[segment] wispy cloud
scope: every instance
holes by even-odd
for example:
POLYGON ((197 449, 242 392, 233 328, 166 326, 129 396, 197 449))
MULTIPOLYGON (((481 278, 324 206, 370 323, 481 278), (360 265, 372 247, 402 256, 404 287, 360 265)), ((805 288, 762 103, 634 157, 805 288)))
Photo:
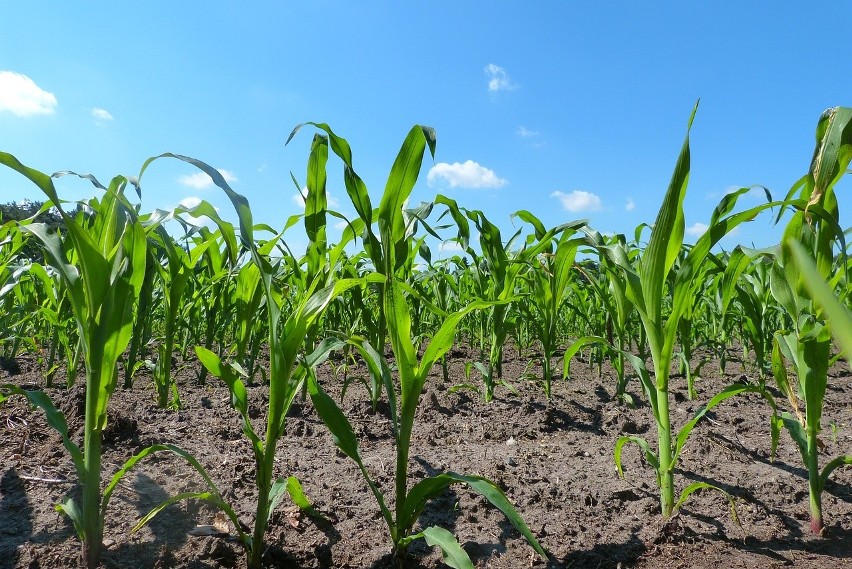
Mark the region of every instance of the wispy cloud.
POLYGON ((625 210, 629 212, 634 210, 636 206, 635 201, 631 198, 627 198, 625 205, 625 210))
POLYGON ((523 125, 518 127, 517 132, 518 136, 525 138, 530 138, 538 136, 539 132, 528 129, 523 125))
POLYGON ((0 69, 0 112, 7 111, 17 116, 26 117, 37 115, 46 115, 53 114, 58 103, 54 94, 42 89, 30 78, 25 75, 0 69))
MULTIPOLYGON (((198 172, 193 174, 180 176, 178 180, 183 185, 197 189, 204 189, 213 185, 213 179, 204 172, 198 172)), ((234 173, 224 169, 217 169, 227 183, 238 181, 238 179, 234 173)))
POLYGON ((456 162, 452 164, 446 163, 438 163, 429 170, 426 178, 430 186, 443 181, 453 188, 457 187, 468 188, 498 188, 506 185, 508 181, 497 176, 495 172, 471 160, 467 160, 463 163, 456 162))
POLYGON ((94 118, 100 121, 112 121, 114 118, 112 114, 106 110, 101 108, 96 107, 91 109, 91 113, 94 118))
POLYGON ((510 79, 505 69, 492 63, 487 65, 484 70, 485 73, 488 78, 488 90, 491 92, 495 92, 515 89, 517 86, 510 79))
POLYGON ((442 242, 439 246, 439 252, 463 252, 464 250, 461 244, 454 240, 448 240, 442 242))
POLYGON ((685 229, 685 234, 695 237, 699 237, 705 233, 709 227, 705 223, 697 222, 685 229))
POLYGON ((564 209, 572 213, 601 211, 604 208, 600 197, 593 193, 580 190, 576 190, 568 194, 559 191, 555 191, 550 194, 550 197, 557 198, 561 203, 564 209))

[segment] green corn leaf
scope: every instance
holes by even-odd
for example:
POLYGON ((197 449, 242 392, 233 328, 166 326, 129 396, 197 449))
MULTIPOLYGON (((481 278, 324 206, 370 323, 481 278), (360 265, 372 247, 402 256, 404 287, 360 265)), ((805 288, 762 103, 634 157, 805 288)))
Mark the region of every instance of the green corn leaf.
POLYGON ((196 346, 195 351, 199 360, 211 374, 225 382, 231 394, 231 405, 241 416, 243 424, 243 432, 249 439, 256 457, 263 455, 263 445, 261 439, 255 432, 249 417, 248 396, 245 386, 239 376, 230 366, 226 366, 215 353, 202 346, 196 346))
POLYGON ((329 397, 314 378, 310 377, 307 384, 309 394, 318 414, 331 432, 335 445, 345 454, 360 465, 362 463, 358 446, 357 438, 351 425, 346 417, 331 397, 329 397))
MULTIPOLYGON (((702 282, 702 276, 706 274, 708 266, 705 262, 710 250, 718 243, 720 239, 735 229, 738 225, 752 220, 761 212, 777 205, 782 205, 782 202, 768 202, 718 220, 715 214, 713 223, 689 251, 684 261, 676 273, 672 302, 672 308, 665 325, 663 341, 668 355, 673 347, 677 336, 677 332, 681 319, 694 303, 695 283, 702 282)), ((726 196, 717 208, 717 211, 727 213, 734 205, 743 192, 735 192, 726 196)))
POLYGON ((741 525, 739 519, 736 509, 735 497, 719 487, 706 482, 696 482, 689 485, 682 491, 680 496, 674 507, 675 512, 684 504, 691 494, 699 490, 709 489, 720 492, 728 501, 732 518, 737 525, 741 525))
POLYGON ((143 174, 154 161, 163 158, 174 158, 192 165, 207 174, 213 180, 214 184, 224 191, 232 203, 238 216, 240 227, 240 238, 244 247, 251 251, 256 251, 256 246, 253 237, 253 219, 250 207, 247 199, 233 190, 218 170, 199 160, 190 157, 172 153, 166 153, 149 158, 144 162, 137 179, 141 181, 143 174))
POLYGON ((483 477, 462 475, 452 472, 448 472, 423 479, 414 485, 407 495, 405 504, 397 521, 400 529, 411 528, 416 521, 428 500, 438 495, 451 485, 457 483, 462 483, 485 498, 494 506, 499 509, 540 555, 546 559, 547 553, 532 534, 528 527, 504 493, 495 483, 483 477))
POLYGON ((834 470, 841 466, 848 465, 852 465, 852 455, 843 455, 835 458, 828 463, 821 472, 819 486, 820 490, 824 489, 829 477, 834 470))
POLYGON ((596 344, 607 346, 609 346, 609 344, 605 338, 598 336, 584 336, 573 342, 565 351, 563 357, 563 379, 569 378, 570 374, 570 365, 573 358, 579 351, 588 346, 596 344))
POLYGON ((85 539, 82 513, 73 498, 68 497, 61 503, 55 506, 56 511, 63 513, 68 516, 71 520, 79 539, 83 542, 85 539))
POLYGON ((386 361, 370 343, 364 338, 360 336, 354 335, 346 339, 348 344, 356 348, 362 356, 375 385, 374 390, 378 389, 380 385, 383 386, 388 398, 388 405, 391 413, 392 431, 395 437, 398 431, 398 422, 396 394, 391 371, 386 361))
POLYGON ((168 451, 186 460, 202 477, 209 491, 183 493, 167 499, 154 508, 140 520, 132 530, 133 532, 137 531, 164 509, 170 505, 185 499, 200 499, 210 503, 227 515, 239 534, 241 542, 245 545, 250 545, 250 538, 244 531, 244 527, 233 509, 222 499, 221 494, 207 472, 193 456, 179 447, 169 444, 156 444, 145 448, 127 460, 113 476, 110 482, 106 487, 103 494, 101 512, 105 511, 114 490, 125 475, 141 460, 151 454, 164 451, 168 451))
MULTIPOLYGON (((689 177, 690 165, 689 133, 698 106, 697 102, 690 116, 687 129, 687 135, 677 161, 673 175, 652 231, 648 246, 643 255, 640 266, 641 289, 645 304, 645 311, 652 322, 660 325, 664 281, 681 248, 685 224, 682 206, 689 177)), ((652 339, 651 333, 648 340, 652 339)))
POLYGON ((33 223, 20 228, 23 232, 32 234, 40 241, 48 255, 48 260, 50 264, 60 275, 65 283, 73 311, 78 322, 85 322, 88 316, 84 287, 79 270, 73 265, 68 263, 62 247, 62 243, 58 234, 50 231, 47 225, 38 223, 33 223))
MULTIPOLYGON (((268 498, 269 506, 267 514, 267 523, 271 518, 272 514, 277 507, 283 497, 289 491, 289 479, 278 478, 273 483, 270 489, 268 498)), ((295 479, 295 483, 294 487, 297 494, 301 491, 301 485, 295 477, 290 477, 295 479)), ((303 499, 305 494, 300 494, 303 499)))
MULTIPOLYGON (((112 477, 110 481, 105 488, 102 499, 102 506, 101 511, 105 511, 113 492, 123 477, 135 467, 138 462, 149 455, 160 452, 166 451, 176 455, 182 458, 200 474, 204 481, 210 492, 217 496, 221 496, 221 494, 210 476, 194 456, 176 445, 168 444, 155 444, 147 447, 129 458, 112 477)), ((234 515, 231 520, 237 520, 234 515)))
POLYGON ((316 519, 330 522, 327 518, 314 508, 311 502, 307 497, 299 480, 295 476, 291 476, 286 479, 285 485, 286 491, 292 501, 301 511, 316 519))
POLYGON ((439 194, 435 198, 434 203, 447 206, 449 212, 457 226, 458 230, 456 239, 462 248, 462 250, 467 250, 469 246, 470 230, 468 220, 455 200, 439 194))
POLYGON ((614 459, 619 477, 624 478, 621 457, 624 445, 630 442, 635 443, 644 452, 646 459, 657 474, 658 479, 660 474, 660 465, 657 455, 646 440, 640 437, 633 435, 626 435, 618 438, 614 451, 614 459))
POLYGON ((313 244, 320 244, 323 250, 325 247, 326 210, 327 206, 326 183, 326 165, 328 157, 328 139, 318 134, 314 137, 308 162, 307 193, 305 204, 305 228, 308 239, 313 244))
POLYGON ((741 246, 737 246, 728 257, 727 264, 720 287, 722 292, 722 303, 721 308, 722 314, 726 314, 736 291, 736 287, 742 274, 752 263, 753 257, 747 254, 741 246))
POLYGON ((425 351, 418 369, 418 373, 423 376, 427 375, 433 364, 441 358, 453 346, 457 327, 462 318, 474 310, 479 310, 498 305, 508 304, 514 299, 508 299, 495 302, 478 300, 471 302, 463 309, 445 316, 440 328, 432 337, 425 351))
POLYGON ((822 277, 818 272, 813 262, 799 244, 792 241, 789 245, 793 260, 804 275, 805 286, 817 302, 822 306, 830 320, 832 333, 840 344, 847 355, 852 353, 852 317, 849 312, 838 300, 833 291, 826 286, 822 277))
POLYGON ((648 370, 645 361, 633 354, 627 351, 621 351, 626 361, 631 364, 639 377, 643 390, 648 398, 654 418, 660 416, 659 410, 658 397, 654 382, 651 378, 648 370))
POLYGON ((185 492, 166 499, 151 510, 132 528, 131 532, 135 532, 139 530, 164 509, 171 505, 187 499, 198 499, 206 502, 227 515, 236 529, 240 543, 249 551, 251 551, 252 545, 252 538, 241 523, 232 508, 216 494, 212 492, 185 492))
POLYGON ((804 464, 809 464, 808 447, 807 434, 804 427, 798 418, 784 411, 781 415, 784 426, 788 431, 799 449, 804 464))
POLYGON ((819 203, 827 191, 844 175, 852 157, 852 108, 836 107, 827 110, 822 114, 818 122, 816 133, 817 145, 815 149, 808 175, 813 186, 809 201, 812 204, 819 203))
MULTIPOLYGON (((747 393, 756 393, 762 396, 769 404, 773 411, 773 415, 777 415, 777 407, 773 397, 764 387, 759 385, 737 384, 731 384, 718 393, 709 401, 695 412, 694 416, 681 428, 676 437, 675 448, 670 464, 670 470, 674 470, 680 454, 690 433, 701 418, 709 411, 724 401, 736 395, 747 393)), ((776 423, 772 422, 771 427, 776 423)))
POLYGON ((60 435, 64 446, 71 456, 78 474, 81 478, 85 477, 84 457, 80 448, 70 438, 66 420, 64 414, 56 408, 49 396, 41 390, 25 390, 16 385, 10 384, 0 385, 0 392, 7 394, 11 393, 25 397, 31 405, 43 411, 48 424, 52 428, 60 435))
POLYGON ((442 553, 442 557, 445 564, 454 569, 474 569, 474 565, 467 554, 462 548, 451 532, 443 528, 436 526, 432 526, 425 529, 420 533, 430 547, 439 547, 442 553))
MULTIPOLYGON (((307 381, 308 391, 318 415, 329 430, 335 444, 343 453, 356 462, 365 480, 376 498, 384 517, 390 528, 395 527, 392 514, 387 507, 383 496, 366 469, 361 458, 356 436, 349 421, 331 397, 326 394, 314 377, 310 376, 307 381)), ((392 534, 396 531, 392 529, 392 534)))
POLYGON ((209 202, 202 200, 200 203, 190 208, 179 206, 173 212, 177 214, 182 213, 187 213, 194 217, 199 217, 203 216, 212 220, 217 226, 224 241, 228 254, 229 261, 232 265, 236 264, 237 258, 239 252, 236 241, 236 237, 233 226, 229 223, 221 219, 217 211, 209 202))
POLYGON ((297 477, 291 476, 286 479, 286 490, 294 504, 302 510, 305 511, 312 510, 312 504, 305 494, 301 484, 297 477))

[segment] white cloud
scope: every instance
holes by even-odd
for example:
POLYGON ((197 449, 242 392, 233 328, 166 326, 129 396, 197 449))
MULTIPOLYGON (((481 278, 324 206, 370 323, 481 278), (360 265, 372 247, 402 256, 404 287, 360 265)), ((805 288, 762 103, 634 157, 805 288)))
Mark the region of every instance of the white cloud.
POLYGON ((476 188, 498 188, 506 185, 508 181, 497 176, 495 172, 471 160, 461 163, 439 163, 432 167, 427 174, 427 182, 432 185, 442 180, 451 187, 476 188))
POLYGON ((505 69, 492 63, 487 65, 484 70, 486 75, 489 79, 488 84, 488 90, 491 92, 516 89, 516 85, 512 83, 505 69))
POLYGON ((528 129, 523 126, 519 126, 516 132, 520 137, 525 138, 529 138, 533 137, 538 136, 539 132, 528 129))
POLYGON ((202 200, 198 197, 194 196, 190 196, 183 199, 179 202, 179 205, 184 207, 188 209, 191 209, 195 207, 200 204, 202 200))
MULTIPOLYGON (((302 194, 297 192, 291 196, 291 201, 298 207, 304 209, 305 207, 305 200, 302 194)), ((306 188, 302 191, 306 193, 306 188)))
MULTIPOLYGON (((213 179, 204 172, 198 172, 193 174, 180 176, 178 181, 183 185, 197 189, 204 189, 213 185, 213 179)), ((228 183, 234 182, 238 180, 236 176, 230 171, 223 169, 218 169, 219 172, 228 183)))
POLYGON ((345 230, 348 226, 349 225, 346 221, 340 220, 335 223, 334 223, 333 227, 338 230, 341 231, 345 230))
POLYGON ((57 105, 57 99, 53 93, 43 90, 31 79, 27 76, 9 71, 0 71, 0 112, 7 111, 18 116, 24 117, 39 115, 53 114, 57 105))
POLYGON ((115 118, 107 110, 100 108, 94 107, 91 111, 92 116, 99 120, 111 121, 115 118))
POLYGON ((464 251, 464 250, 459 242, 452 240, 448 240, 441 243, 439 249, 442 252, 460 252, 464 251))
POLYGON ((599 211, 603 209, 603 205, 600 197, 593 193, 579 190, 575 190, 568 195, 560 191, 553 191, 550 196, 558 199, 566 210, 573 213, 599 211))
POLYGON ((685 229, 685 233, 690 236, 699 237, 705 233, 709 227, 705 223, 697 222, 685 229))
POLYGON ((625 206, 625 210, 629 212, 629 211, 633 211, 635 209, 636 205, 633 199, 628 197, 625 206))

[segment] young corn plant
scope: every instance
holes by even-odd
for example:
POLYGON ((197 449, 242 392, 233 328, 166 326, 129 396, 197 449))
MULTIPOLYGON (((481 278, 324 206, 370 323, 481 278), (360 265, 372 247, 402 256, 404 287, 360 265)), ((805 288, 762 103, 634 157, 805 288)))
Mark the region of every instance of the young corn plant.
MULTIPOLYGON (((412 336, 411 310, 406 294, 410 289, 400 278, 400 268, 406 268, 396 255, 408 255, 410 250, 403 206, 416 182, 427 145, 434 156, 434 130, 416 125, 411 129, 392 167, 378 211, 378 222, 381 239, 373 244, 375 254, 383 261, 384 283, 381 300, 387 320, 387 330, 398 373, 398 386, 387 385, 396 455, 393 512, 388 506, 384 495, 367 470, 360 455, 357 438, 348 420, 332 398, 328 396, 313 375, 308 378, 309 392, 318 414, 331 432, 339 449, 355 461, 377 501, 390 534, 395 557, 399 560, 412 540, 423 538, 429 545, 441 547, 446 563, 455 568, 473 569, 472 562, 451 533, 441 527, 429 527, 415 533, 414 527, 428 500, 441 493, 452 484, 461 483, 480 493, 503 512, 512 523, 543 557, 545 552, 499 487, 487 479, 448 472, 420 480, 409 487, 408 469, 411 438, 419 399, 431 368, 452 346, 459 321, 469 312, 489 307, 490 303, 476 300, 457 312, 442 315, 442 325, 430 340, 420 360, 412 336)), ((351 154, 345 141, 335 136, 326 125, 317 125, 329 134, 334 149, 346 148, 346 152, 337 152, 345 163, 348 176, 356 176, 351 168, 351 154)), ((375 351, 360 350, 365 359, 380 359, 372 364, 374 369, 384 369, 384 377, 390 378, 388 367, 375 351)))
POLYGON ((493 398, 495 386, 502 381, 502 370, 503 352, 509 330, 507 319, 509 306, 516 298, 516 282, 523 271, 529 267, 529 263, 549 248, 555 235, 571 226, 567 224, 545 231, 541 223, 526 211, 520 211, 513 215, 533 224, 536 230, 519 249, 515 250, 515 245, 524 230, 518 229, 505 245, 499 228, 486 218, 482 211, 460 208, 454 200, 439 195, 434 202, 447 206, 458 227, 458 235, 456 239, 474 260, 481 292, 480 299, 491 301, 487 322, 490 347, 487 366, 483 367, 483 378, 485 385, 484 400, 489 403, 493 398), (468 246, 470 231, 467 219, 473 222, 480 236, 481 256, 468 246))
POLYGON ((103 432, 106 427, 108 403, 118 380, 118 359, 128 344, 132 327, 132 306, 138 296, 145 267, 146 235, 134 209, 123 195, 128 180, 120 176, 115 177, 107 189, 90 176, 85 176, 106 193, 100 203, 90 202, 94 209, 92 224, 86 229, 63 209, 50 176, 23 165, 12 155, 0 151, 0 163, 20 173, 38 186, 59 211, 69 238, 76 252, 77 265, 69 265, 67 253, 57 234, 40 223, 29 224, 21 228, 38 239, 50 264, 65 284, 79 332, 86 370, 86 392, 83 449, 69 439, 65 418, 43 392, 24 390, 12 385, 1 387, 5 394, 13 393, 27 397, 31 403, 45 411, 49 423, 61 436, 65 447, 71 455, 82 487, 80 501, 70 497, 56 508, 68 515, 83 543, 83 563, 91 569, 99 565, 101 554, 105 512, 113 489, 129 468, 126 464, 105 488, 101 488, 101 445, 103 432))
POLYGON ((585 230, 587 242, 598 254, 598 263, 595 271, 580 268, 589 286, 585 287, 597 296, 605 319, 604 330, 605 335, 592 334, 580 337, 568 346, 563 356, 563 380, 569 376, 571 360, 577 352, 590 345, 598 345, 611 354, 611 363, 616 372, 616 381, 615 398, 631 406, 635 403, 632 397, 626 390, 628 380, 625 355, 629 348, 630 317, 633 313, 633 304, 626 293, 627 282, 621 278, 620 269, 604 251, 616 251, 612 256, 630 261, 631 255, 624 236, 620 234, 605 239, 598 231, 589 228, 585 230))
POLYGON ((771 269, 770 286, 772 294, 791 318, 792 329, 775 332, 772 353, 772 370, 779 388, 788 398, 795 414, 782 413, 783 423, 797 445, 808 472, 810 526, 812 533, 821 534, 824 528, 821 495, 830 474, 840 465, 852 463, 852 456, 843 456, 833 459, 820 471, 819 464, 821 419, 828 378, 833 324, 821 307, 828 303, 823 292, 821 302, 815 302, 813 294, 815 279, 828 283, 833 290, 844 276, 844 270, 833 274, 835 245, 840 241, 840 251, 845 252, 845 239, 838 224, 839 212, 834 187, 846 171, 852 157, 852 108, 838 107, 825 111, 817 124, 816 146, 808 174, 793 186, 787 198, 799 191, 798 208, 785 230, 781 251, 771 269), (798 381, 792 386, 786 368, 787 361, 791 363, 798 381))
MULTIPOLYGON (((674 470, 689 434, 700 419, 711 409, 732 396, 746 392, 760 393, 774 406, 774 399, 759 386, 736 384, 729 386, 712 398, 675 434, 671 428, 669 380, 680 321, 691 302, 694 288, 693 279, 702 274, 701 264, 712 247, 735 227, 773 204, 765 204, 740 213, 730 214, 739 196, 749 190, 743 189, 724 197, 713 213, 707 232, 691 248, 676 272, 670 276, 675 261, 681 252, 685 224, 682 206, 690 172, 689 132, 697 109, 697 103, 690 117, 686 138, 676 164, 673 176, 652 230, 647 248, 634 264, 621 248, 606 248, 602 250, 618 268, 622 279, 626 282, 626 294, 638 313, 647 337, 653 363, 654 377, 649 374, 644 361, 630 354, 625 355, 638 373, 657 426, 657 449, 655 453, 648 441, 635 435, 622 436, 617 440, 614 455, 619 474, 623 475, 621 457, 624 444, 633 443, 638 445, 655 471, 660 491, 661 513, 668 519, 692 493, 703 488, 718 488, 705 482, 692 483, 683 489, 679 498, 675 498, 674 470), (672 286, 671 307, 666 311, 666 292, 672 286)), ((773 435, 778 424, 772 421, 773 435)))
MULTIPOLYGON (((770 273, 772 258, 737 246, 730 255, 717 294, 720 298, 719 307, 715 314, 721 321, 716 331, 719 338, 724 338, 726 334, 723 330, 731 316, 735 311, 740 330, 740 337, 744 351, 750 348, 753 353, 754 365, 762 382, 770 371, 769 358, 771 353, 773 332, 781 327, 777 321, 780 307, 772 298, 770 290, 770 273)), ((717 345, 720 369, 724 371, 726 357, 724 341, 717 345)))
POLYGON ((177 219, 182 222, 179 214, 188 213, 196 217, 205 216, 218 225, 225 236, 231 260, 236 259, 236 239, 232 232, 228 232, 230 225, 222 221, 213 207, 205 200, 190 209, 181 206, 170 212, 157 210, 144 221, 151 228, 150 235, 151 246, 160 253, 161 262, 156 262, 156 270, 160 277, 163 300, 163 328, 158 349, 158 357, 153 373, 158 407, 178 409, 181 405, 179 392, 172 376, 172 361, 175 343, 179 336, 179 317, 184 308, 188 288, 193 281, 197 266, 210 247, 217 244, 212 237, 195 243, 192 248, 182 246, 167 232, 163 223, 171 219, 177 219))
MULTIPOLYGON (((305 374, 294 374, 299 356, 309 330, 333 300, 347 290, 364 282, 364 278, 342 279, 326 285, 319 276, 295 300, 291 311, 286 316, 282 310, 286 295, 276 281, 278 266, 269 256, 272 241, 259 248, 254 237, 253 217, 247 199, 233 190, 219 172, 205 163, 189 157, 172 154, 164 154, 145 161, 139 179, 153 161, 165 157, 175 158, 192 165, 209 175, 217 186, 225 192, 235 209, 239 220, 241 244, 250 252, 252 264, 258 268, 266 306, 269 354, 269 398, 264 433, 257 432, 250 419, 248 395, 245 385, 233 367, 225 365, 215 353, 201 346, 196 347, 197 356, 210 373, 224 381, 230 390, 232 405, 242 418, 243 432, 251 444, 255 460, 258 497, 252 530, 238 521, 233 510, 222 498, 218 491, 189 493, 170 498, 155 508, 141 520, 137 527, 141 527, 167 506, 180 500, 190 498, 205 500, 224 511, 234 522, 240 541, 247 551, 249 568, 260 568, 265 550, 264 538, 271 515, 290 485, 299 484, 291 479, 275 478, 275 457, 278 443, 285 430, 286 416, 305 374)), ((347 243, 343 241, 330 253, 332 265, 347 243)))
MULTIPOLYGON (((219 238, 226 244, 230 243, 229 236, 235 236, 232 224, 227 224, 225 231, 220 230, 216 233, 212 233, 205 227, 199 228, 200 239, 204 241, 212 239, 216 240, 216 244, 209 247, 202 258, 201 264, 203 285, 197 288, 193 302, 198 319, 204 322, 200 337, 203 346, 212 351, 216 346, 220 351, 226 344, 226 335, 229 329, 228 323, 232 321, 232 311, 231 295, 233 288, 233 271, 237 263, 237 251, 232 251, 229 245, 224 252, 219 238)), ((204 366, 200 366, 198 380, 201 385, 205 384, 208 371, 204 366)), ((236 238, 232 243, 236 244, 236 238)))
MULTIPOLYGON (((586 224, 584 222, 577 222, 568 226, 563 226, 562 231, 552 238, 555 243, 548 247, 535 258, 529 260, 530 268, 521 278, 529 282, 530 295, 525 300, 535 309, 535 316, 527 321, 541 344, 542 354, 541 362, 542 370, 542 380, 546 397, 550 399, 553 374, 551 361, 557 350, 559 339, 560 312, 571 290, 570 285, 576 273, 574 264, 578 248, 585 240, 574 236, 576 231, 586 224)), ((535 226, 536 238, 543 239, 547 233, 540 221, 528 212, 517 212, 535 226)))

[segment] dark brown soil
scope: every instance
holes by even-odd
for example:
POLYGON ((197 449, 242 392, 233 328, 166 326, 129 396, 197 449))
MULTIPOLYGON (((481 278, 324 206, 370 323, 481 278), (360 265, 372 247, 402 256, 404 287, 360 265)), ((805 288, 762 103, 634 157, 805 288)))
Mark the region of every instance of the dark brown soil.
MULTIPOLYGON (((718 492, 698 491, 670 523, 661 519, 654 475, 635 446, 627 447, 624 458, 626 479, 618 478, 613 459, 614 442, 621 434, 640 434, 655 446, 656 430, 647 405, 632 409, 610 400, 615 382, 612 370, 576 363, 572 381, 554 383, 552 400, 547 402, 539 385, 524 376, 527 362, 510 356, 503 369, 518 394, 500 388, 495 401, 486 405, 474 391, 450 391, 451 384, 463 382, 464 362, 474 356, 467 350, 453 351, 452 382, 444 384, 437 366, 421 400, 411 454, 411 480, 446 470, 486 476, 502 486, 553 558, 543 561, 489 503, 459 486, 429 504, 420 521, 425 525, 439 524, 453 532, 480 568, 599 568, 852 567, 852 468, 836 470, 824 493, 825 536, 809 535, 807 480, 797 449, 785 431, 775 460, 770 461, 769 408, 759 397, 747 396, 727 400, 694 430, 675 475, 679 489, 694 481, 708 481, 736 495, 740 526, 732 519, 726 499, 718 492)), ((325 522, 300 515, 286 498, 272 517, 266 559, 270 567, 391 568, 389 537, 377 505, 353 462, 338 451, 309 403, 295 403, 278 451, 278 476, 296 475, 325 522)), ((155 408, 150 378, 140 377, 132 391, 117 390, 110 405, 110 426, 104 438, 104 476, 107 480, 128 456, 153 443, 174 443, 193 453, 234 505, 243 522, 250 523, 255 501, 253 457, 226 388, 213 377, 207 386, 194 386, 196 368, 191 363, 178 374, 184 408, 178 412, 155 408)), ((19 397, 0 405, 0 567, 80 567, 80 544, 68 520, 53 507, 75 489, 76 476, 70 458, 40 412, 31 411, 19 397)), ((150 508, 172 494, 202 489, 201 478, 178 457, 163 454, 147 459, 118 486, 107 512, 103 566, 111 568, 185 567, 190 568, 245 567, 245 553, 232 537, 195 535, 198 526, 213 525, 216 512, 195 501, 169 507, 137 534, 129 531, 150 508)), ((392 490, 394 453, 386 414, 372 414, 365 390, 355 381, 342 405, 358 434, 365 463, 383 489, 392 490)), ((833 369, 823 419, 824 462, 852 449, 852 379, 844 362, 833 369)), ((686 399, 683 377, 673 377, 672 418, 678 426, 725 384, 750 378, 737 363, 730 363, 725 377, 720 377, 713 362, 704 367, 696 401, 686 399)), ((66 415, 76 441, 82 438, 83 388, 47 390, 66 415)), ((0 371, 0 381, 40 387, 44 380, 31 358, 23 356, 0 371)), ((406 562, 410 567, 441 567, 440 554, 416 541, 406 562)), ((257 386, 248 390, 260 424, 266 389, 257 386)), ((339 400, 341 379, 325 370, 322 382, 339 400)), ((638 382, 630 388, 640 402, 638 382)))

